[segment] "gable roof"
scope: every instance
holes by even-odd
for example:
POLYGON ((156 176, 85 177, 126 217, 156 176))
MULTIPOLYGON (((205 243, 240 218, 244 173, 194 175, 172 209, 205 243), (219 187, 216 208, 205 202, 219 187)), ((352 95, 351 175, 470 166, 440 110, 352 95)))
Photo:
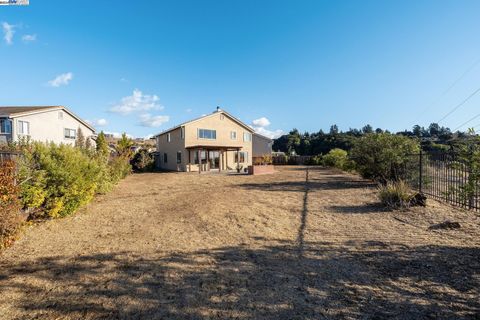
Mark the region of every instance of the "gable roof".
POLYGON ((253 135, 259 137, 259 138, 263 138, 263 139, 272 141, 274 140, 264 135, 260 134, 256 132, 254 132, 253 135))
POLYGON ((182 123, 169 129, 165 130, 154 136, 154 138, 158 136, 162 135, 177 129, 188 124, 198 121, 202 119, 210 117, 214 115, 222 113, 223 114, 232 120, 252 133, 254 133, 254 129, 233 116, 227 112, 223 110, 217 110, 219 111, 214 111, 213 113, 202 116, 182 123))
POLYGON ((88 128, 95 132, 95 128, 82 119, 78 116, 63 106, 0 106, 0 116, 9 117, 16 117, 25 115, 29 115, 39 113, 56 110, 62 110, 69 114, 88 128))

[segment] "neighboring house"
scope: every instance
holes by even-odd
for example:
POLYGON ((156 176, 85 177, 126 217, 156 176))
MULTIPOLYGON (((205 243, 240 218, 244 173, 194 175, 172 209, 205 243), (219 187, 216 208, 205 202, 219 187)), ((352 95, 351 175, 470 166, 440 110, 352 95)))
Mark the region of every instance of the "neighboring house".
POLYGON ((271 156, 272 154, 272 150, 273 140, 267 137, 257 133, 253 133, 253 157, 262 157, 266 155, 271 156))
POLYGON ((241 169, 245 170, 252 162, 252 136, 254 132, 252 128, 221 109, 217 108, 213 113, 184 123, 156 135, 157 151, 156 166, 161 169, 179 171, 221 171, 241 169))
POLYGON ((0 143, 15 142, 23 138, 26 138, 33 141, 61 143, 68 144, 74 144, 77 137, 78 130, 81 129, 85 139, 93 139, 95 136, 95 129, 87 123, 63 106, 38 106, 36 107, 0 107, 0 143))

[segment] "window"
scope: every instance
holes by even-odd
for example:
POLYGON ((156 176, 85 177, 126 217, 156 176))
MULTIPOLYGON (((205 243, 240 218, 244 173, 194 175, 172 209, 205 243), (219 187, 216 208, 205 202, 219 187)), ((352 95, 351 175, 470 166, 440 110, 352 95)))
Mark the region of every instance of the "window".
POLYGON ((171 140, 171 134, 169 133, 167 133, 167 142, 170 142, 171 140))
POLYGON ((198 129, 198 138, 205 139, 216 139, 216 130, 204 129, 198 129))
POLYGON ((30 134, 29 129, 29 122, 25 121, 18 120, 18 129, 17 131, 19 135, 28 135, 30 134))
POLYGON ((58 112, 58 118, 59 120, 63 120, 63 112, 59 111, 61 112, 58 112))
POLYGON ((250 142, 252 139, 252 137, 251 133, 245 132, 244 131, 243 140, 246 142, 250 142))
POLYGON ((220 116, 220 120, 224 120, 224 115, 222 113, 220 116))
POLYGON ((164 153, 163 160, 164 163, 167 163, 168 162, 167 153, 164 153))
POLYGON ((248 153, 246 152, 235 152, 235 163, 240 162, 240 163, 244 163, 248 162, 248 153), (240 156, 240 161, 238 161, 238 156, 240 156))
POLYGON ((181 127, 181 139, 184 139, 185 137, 185 127, 181 127))
POLYGON ((68 139, 76 139, 76 131, 75 129, 71 129, 65 128, 64 131, 64 137, 68 139))
POLYGON ((10 134, 11 132, 11 121, 8 119, 0 119, 0 133, 6 134, 10 134))
POLYGON ((182 153, 183 152, 179 151, 177 153, 177 164, 180 164, 182 161, 182 153))
MULTIPOLYGON (((200 156, 202 164, 206 164, 207 162, 207 155, 205 150, 201 150, 203 151, 200 151, 200 156)), ((194 162, 195 164, 199 164, 198 151, 196 150, 192 152, 194 152, 194 162)))
POLYGON ((237 136, 236 138, 236 131, 231 131, 230 134, 231 140, 236 140, 237 136))

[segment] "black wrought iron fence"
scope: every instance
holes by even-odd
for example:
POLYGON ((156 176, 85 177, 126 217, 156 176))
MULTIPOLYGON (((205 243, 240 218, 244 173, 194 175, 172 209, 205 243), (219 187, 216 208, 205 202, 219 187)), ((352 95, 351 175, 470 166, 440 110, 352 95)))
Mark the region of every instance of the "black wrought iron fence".
POLYGON ((471 163, 458 155, 453 153, 420 153, 418 154, 410 155, 404 165, 403 171, 399 176, 403 178, 413 188, 433 198, 464 208, 480 211, 480 182, 478 178, 478 173, 473 172, 471 163))

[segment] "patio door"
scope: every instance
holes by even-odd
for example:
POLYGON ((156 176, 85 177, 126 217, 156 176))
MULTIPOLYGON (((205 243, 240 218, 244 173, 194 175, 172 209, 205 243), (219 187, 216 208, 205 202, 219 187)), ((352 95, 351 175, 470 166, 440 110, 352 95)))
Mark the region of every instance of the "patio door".
POLYGON ((220 168, 220 152, 217 150, 210 150, 209 153, 209 161, 210 169, 217 170, 221 169, 220 168))

